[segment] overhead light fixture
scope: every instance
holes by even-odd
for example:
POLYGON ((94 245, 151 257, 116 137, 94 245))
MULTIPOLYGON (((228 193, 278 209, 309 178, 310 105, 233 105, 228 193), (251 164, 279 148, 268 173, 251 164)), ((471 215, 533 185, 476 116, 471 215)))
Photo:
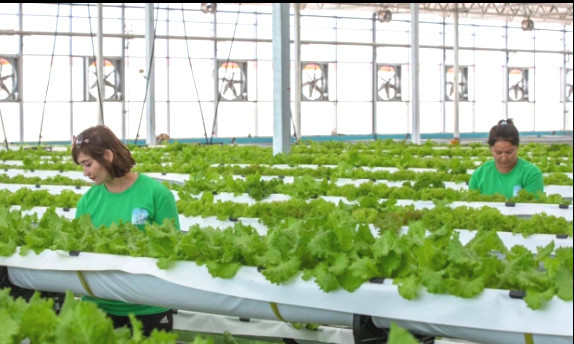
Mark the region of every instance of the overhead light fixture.
POLYGON ((201 5, 201 9, 203 13, 207 14, 210 13, 212 14, 216 12, 217 4, 215 3, 202 3, 201 5))
POLYGON ((532 31, 534 28, 534 22, 529 18, 527 18, 522 21, 521 26, 523 31, 532 31))
POLYGON ((378 21, 382 23, 386 22, 390 22, 392 19, 392 13, 391 11, 387 9, 388 10, 379 10, 377 13, 377 17, 378 21))

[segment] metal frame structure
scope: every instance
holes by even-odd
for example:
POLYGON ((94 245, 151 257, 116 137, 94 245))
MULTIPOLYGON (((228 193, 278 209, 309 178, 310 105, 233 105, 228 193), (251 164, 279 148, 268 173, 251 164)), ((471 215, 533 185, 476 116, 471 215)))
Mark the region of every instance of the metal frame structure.
MULTIPOLYGON (((434 49, 443 51, 443 61, 439 67, 444 70, 444 65, 455 66, 455 71, 456 79, 460 79, 463 75, 458 75, 459 70, 458 65, 458 51, 461 51, 463 69, 467 64, 472 68, 472 63, 464 62, 464 56, 468 51, 481 52, 489 51, 506 53, 506 66, 503 62, 503 74, 507 74, 508 70, 507 65, 518 67, 533 68, 534 66, 529 62, 519 61, 518 65, 513 61, 509 61, 509 57, 513 54, 529 54, 531 50, 527 47, 519 46, 516 48, 509 46, 508 41, 505 47, 497 46, 480 46, 464 44, 459 47, 458 40, 458 18, 471 18, 490 19, 488 18, 510 21, 530 20, 542 21, 570 25, 572 22, 572 4, 566 4, 489 4, 483 3, 479 4, 467 3, 461 4, 439 3, 423 3, 419 4, 415 3, 408 4, 396 3, 360 3, 356 4, 334 3, 298 3, 293 5, 291 15, 293 20, 292 27, 286 29, 286 32, 273 37, 267 37, 267 35, 254 34, 257 37, 249 37, 244 34, 237 37, 231 37, 229 32, 221 34, 218 32, 225 32, 223 25, 231 25, 232 23, 228 17, 239 14, 239 10, 235 13, 225 6, 217 6, 217 4, 202 4, 201 10, 205 16, 213 16, 211 20, 213 27, 210 35, 196 34, 198 31, 193 32, 193 35, 182 34, 175 31, 169 31, 162 30, 156 35, 154 28, 155 17, 154 10, 169 12, 172 8, 161 5, 154 9, 149 3, 146 7, 145 18, 136 18, 136 20, 146 20, 145 33, 122 30, 122 32, 103 32, 101 25, 101 6, 97 4, 98 12, 98 29, 96 33, 90 31, 90 33, 70 29, 68 32, 58 30, 56 36, 61 37, 87 38, 92 37, 97 37, 97 44, 92 44, 97 47, 97 59, 103 59, 103 47, 101 47, 103 39, 121 42, 121 46, 127 47, 122 49, 120 58, 130 58, 124 55, 130 42, 144 39, 147 49, 146 54, 149 56, 153 55, 153 44, 156 40, 165 41, 166 46, 179 44, 179 41, 191 41, 202 42, 209 41, 214 42, 213 47, 213 57, 214 61, 222 59, 222 54, 217 52, 227 45, 231 46, 234 41, 240 44, 251 43, 264 45, 270 43, 274 43, 275 38, 279 37, 286 40, 285 44, 293 43, 294 55, 293 60, 295 68, 299 70, 294 72, 294 85, 302 85, 300 63, 302 58, 301 53, 302 48, 306 55, 302 59, 306 61, 334 61, 338 63, 337 57, 333 60, 328 58, 320 57, 316 57, 316 51, 307 48, 314 46, 332 46, 336 52, 339 48, 342 50, 346 47, 353 46, 357 46, 358 48, 371 47, 373 56, 371 62, 373 69, 382 62, 405 66, 407 61, 380 61, 379 57, 384 55, 383 49, 402 49, 412 47, 410 59, 406 54, 402 59, 409 60, 414 62, 419 60, 418 49, 420 48, 424 50, 434 49), (358 19, 364 22, 371 20, 372 39, 365 39, 366 36, 359 40, 355 41, 353 37, 347 39, 349 32, 343 32, 348 35, 327 39, 320 37, 305 35, 301 38, 300 33, 303 29, 308 28, 306 25, 315 18, 319 21, 323 18, 321 14, 311 13, 315 10, 319 11, 333 9, 333 11, 326 11, 328 15, 324 16, 335 18, 327 26, 323 27, 318 26, 319 29, 333 29, 338 30, 338 22, 345 22, 343 21, 358 19), (421 25, 435 24, 442 25, 442 44, 438 41, 429 43, 423 39, 422 43, 419 46, 418 39, 418 34, 414 34, 410 39, 410 44, 403 44, 408 40, 404 34, 406 31, 418 33, 418 26, 419 22, 418 17, 419 14, 440 14, 445 18, 442 24, 434 22, 434 19, 421 19, 421 25), (386 32, 384 28, 390 21, 406 25, 409 21, 411 25, 410 31, 405 25, 401 30, 396 32, 402 35, 401 41, 396 40, 390 41, 383 41, 377 36, 377 32, 386 32), (344 10, 364 10, 367 15, 349 16, 344 10), (454 44, 444 38, 452 34, 445 29, 448 25, 454 34, 454 44), (303 15, 304 22, 302 28, 300 23, 300 12, 304 9, 307 11, 303 15), (402 14, 402 17, 392 18, 394 14, 402 14), (411 15, 410 20, 404 16, 405 12, 411 15), (293 29, 293 37, 289 37, 289 30, 293 29), (446 56, 452 51, 453 56, 448 58, 448 63, 446 56), (309 51, 312 51, 314 55, 309 57, 309 51), (446 18, 453 16, 453 21, 446 18)), ((401 99, 404 103, 408 103, 405 108, 413 114, 411 123, 410 115, 406 120, 407 126, 412 127, 412 138, 414 142, 419 141, 420 135, 418 113, 419 94, 417 74, 419 68, 418 63, 410 65, 411 74, 405 72, 402 93, 406 99, 401 99), (406 80, 410 75, 410 81, 406 80)), ((146 81, 146 96, 144 100, 146 106, 147 122, 146 126, 148 129, 156 127, 153 119, 155 116, 155 110, 153 104, 155 101, 153 87, 154 83, 153 60, 147 60, 146 67, 140 70, 140 74, 145 73, 144 77, 146 81)), ((295 97, 295 103, 292 110, 293 123, 286 122, 287 127, 293 125, 296 137, 299 138, 303 135, 301 128, 301 100, 302 96, 300 87, 283 86, 293 92, 295 97)), ((44 31, 35 31, 32 27, 25 30, 23 25, 19 25, 18 29, 15 25, 9 28, 0 29, 0 37, 5 36, 19 36, 21 42, 23 42, 23 37, 34 36, 54 36, 54 32, 44 31)), ((331 133, 336 132, 339 124, 339 114, 345 114, 345 101, 349 102, 349 99, 341 101, 337 98, 337 84, 329 85, 329 93, 333 95, 332 105, 332 110, 334 115, 333 119, 335 128, 331 133)), ((572 52, 567 50, 569 46, 565 43, 563 49, 551 50, 554 48, 541 49, 536 46, 532 51, 534 54, 538 53, 549 54, 560 54, 564 55, 564 65, 560 71, 565 75, 561 78, 566 79, 567 72, 567 68, 571 68, 569 60, 572 52)), ((380 112, 382 111, 382 106, 386 106, 385 111, 390 111, 386 109, 397 109, 390 107, 397 105, 390 102, 380 106, 375 99, 379 99, 377 93, 373 91, 373 100, 371 105, 372 113, 372 134, 376 139, 378 130, 377 122, 382 123, 384 122, 377 119, 377 107, 381 107, 380 112)), ((213 108, 209 109, 214 118, 213 121, 212 135, 227 135, 218 133, 217 110, 219 99, 219 90, 218 83, 214 83, 214 99, 205 102, 212 102, 213 108)), ((132 110, 126 111, 126 104, 140 102, 132 97, 117 104, 116 109, 121 105, 122 127, 122 137, 127 138, 126 131, 126 122, 125 118, 127 112, 136 113, 132 110)), ((260 104, 268 105, 269 99, 260 100, 259 98, 251 102, 257 103, 253 106, 255 113, 254 115, 256 126, 255 128, 248 128, 248 130, 255 130, 249 132, 249 138, 253 132, 256 136, 260 136, 259 131, 258 117, 260 104)), ((454 115, 455 123, 453 131, 455 139, 458 139, 460 135, 458 127, 458 101, 466 102, 464 99, 452 99, 452 104, 454 115)), ((241 6, 249 7, 253 5, 261 5, 256 10, 249 13, 257 16, 262 14, 267 15, 267 10, 261 8, 262 5, 271 7, 271 4, 240 3, 241 6)), ((168 133, 171 125, 169 121, 170 117, 170 101, 169 95, 167 100, 160 100, 160 106, 166 106, 167 110, 168 125, 167 128, 168 133)), ((510 32, 528 35, 528 33, 520 33, 520 25, 507 25, 506 30, 506 38, 510 32)), ((441 108, 443 124, 442 132, 446 132, 445 100, 441 100, 441 108)), ((475 21, 468 23, 463 23, 462 34, 465 35, 464 29, 472 28, 481 26, 481 23, 475 21)), ((70 118, 71 126, 74 127, 74 108, 73 103, 79 101, 70 98, 70 118)), ((553 28, 536 27, 536 31, 532 35, 532 43, 537 38, 535 34, 540 31, 558 31, 553 28)), ((249 61, 251 59, 259 60, 256 47, 255 57, 233 57, 233 60, 249 61)), ((113 7, 119 13, 126 10, 126 5, 105 5, 113 7)), ((503 110, 502 116, 508 116, 508 100, 501 100, 505 107, 503 110)), ((376 76, 374 73, 371 82, 374 90, 378 87, 376 76)), ((266 20, 252 24, 246 24, 256 27, 259 25, 269 25, 266 20)), ((20 129, 20 141, 24 141, 24 136, 22 131, 23 123, 21 120, 20 129)), ((151 141, 155 136, 155 132, 148 132, 146 136, 151 141)), ((564 28, 564 36, 563 41, 567 42, 566 35, 572 30, 564 28)), ((490 25, 488 23, 484 26, 500 27, 499 23, 490 25)), ((462 112, 468 110, 465 104, 461 104, 462 112)), ((337 80, 338 75, 335 71, 331 79, 337 80)), ((567 105, 565 101, 563 101, 564 112, 566 113, 567 105)), ((341 27, 343 31, 348 29, 344 23, 341 27)), ((306 108, 302 111, 309 111, 309 104, 305 104, 306 108)), ((102 112, 99 117, 103 117, 103 106, 98 109, 102 112)), ((72 46, 70 43, 70 56, 76 55, 72 53, 72 46)), ((20 117, 22 118, 23 108, 21 103, 20 117)), ((324 130, 317 135, 327 135, 324 130)), ((564 128, 567 128, 567 122, 564 118, 564 128)), ((138 134, 136 137, 136 142, 139 137, 139 124, 138 126, 138 134)), ((269 57, 261 59, 269 62, 269 57)), ((370 62, 361 60, 359 63, 368 63, 370 62)), ((253 85, 257 84, 257 79, 255 77, 253 85)), ((129 87, 129 83, 122 83, 122 88, 127 84, 129 87)), ((523 109, 516 106, 511 111, 518 109, 523 109)), ((289 81, 286 76, 282 76, 288 83, 289 81)), ((561 86, 561 88, 568 89, 565 82, 565 86, 561 86)), ((197 62, 205 57, 196 58, 197 62)), ((290 114, 289 109, 282 111, 290 114)), ((473 106, 474 100, 468 102, 473 106)), ((441 76, 441 84, 445 77, 441 76)), ((439 99, 445 98, 443 93, 439 99)), ((131 120, 132 128, 135 120, 131 120)), ((204 99, 198 100, 199 105, 204 99)), ((509 83, 507 79, 501 82, 509 83)), ((567 94, 567 91, 562 91, 562 94, 567 94)), ((455 98, 458 98, 458 93, 455 93, 455 98)), ((200 9, 193 9, 190 11, 197 11, 200 9)), ((79 20, 86 20, 80 16, 79 20)), ((103 76, 102 71, 97 74, 103 76)), ((534 87, 532 87, 532 94, 534 94, 534 87)), ((122 94, 126 94, 125 90, 122 90, 122 94)), ((244 101, 250 102, 251 98, 244 101)), ((125 20, 122 14, 121 20, 125 20)), ((436 103, 433 97, 431 101, 436 103)), ((237 106, 241 106, 245 104, 237 104, 237 106)), ((367 31, 363 28, 358 30, 367 31)), ((129 71, 128 65, 125 70, 129 71)), ((74 5, 80 7, 85 5, 74 5)), ((22 83, 18 84, 20 89, 22 83)), ((69 134, 72 135, 73 128, 69 134)), ((343 61, 343 64, 350 61, 343 61)), ((74 42, 79 41, 74 38, 74 42)), ((20 69, 23 64, 19 64, 20 69)), ((422 67, 423 73, 426 71, 422 67)), ((18 94, 22 94, 21 89, 18 94)), ((569 97, 564 96, 565 100, 569 97)), ((132 4, 127 7, 133 7, 132 4)), ((453 81, 455 84, 459 81, 453 81)), ((168 53, 167 59, 170 58, 168 53)), ((364 99, 359 101, 365 102, 364 99)), ((153 144, 152 141, 147 143, 153 144)), ((357 11, 353 12, 357 15, 357 11)), ((23 20, 20 16, 19 20, 23 20)), ((561 34, 563 30, 559 30, 561 34)), ((394 127, 393 130, 398 131, 394 127)), ((122 24, 123 28, 126 25, 122 24)), ((368 26, 364 25, 365 29, 368 26)), ((423 99, 423 102, 428 100, 423 99)), ((403 111, 403 108, 398 109, 403 111)), ((448 108, 449 112, 452 109, 448 108)), ((321 127, 326 129, 326 126, 321 127)), ((397 129, 402 131, 402 128, 397 129)), ((208 133, 205 133, 206 138, 208 133)), ((120 19, 120 17, 114 19, 120 19)), ((364 84, 366 84, 362 78, 364 84)), ((340 121, 342 123, 346 122, 340 121)))
MULTIPOLYGON (((573 21, 573 3, 418 3, 419 14, 436 14, 446 17, 453 17, 456 11, 460 18, 489 19, 496 19, 508 21, 521 21, 528 18, 534 21, 549 22, 558 23, 564 25, 572 25, 573 21)), ((387 10, 393 13, 411 13, 410 3, 302 3, 300 9, 362 9, 374 12, 381 10, 387 10)))

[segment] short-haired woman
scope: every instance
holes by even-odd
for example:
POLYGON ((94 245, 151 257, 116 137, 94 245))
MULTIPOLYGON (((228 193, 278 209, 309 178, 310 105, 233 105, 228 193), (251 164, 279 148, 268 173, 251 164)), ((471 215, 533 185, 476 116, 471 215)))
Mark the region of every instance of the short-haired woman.
MULTIPOLYGON (((120 221, 133 224, 143 230, 146 223, 155 223, 162 224, 165 219, 172 221, 175 229, 180 230, 178 213, 174 196, 166 186, 148 176, 131 171, 135 162, 129 150, 108 127, 101 125, 86 129, 73 139, 72 156, 75 162, 82 166, 84 175, 91 179, 95 184, 78 201, 75 217, 78 218, 85 214, 89 214, 95 227, 107 226, 120 221)), ((84 295, 83 299, 94 302, 112 319, 115 327, 132 326, 128 315, 132 313, 142 322, 144 335, 149 336, 154 328, 171 332, 173 328, 173 311, 168 308, 134 304, 111 300, 106 300, 84 295)))

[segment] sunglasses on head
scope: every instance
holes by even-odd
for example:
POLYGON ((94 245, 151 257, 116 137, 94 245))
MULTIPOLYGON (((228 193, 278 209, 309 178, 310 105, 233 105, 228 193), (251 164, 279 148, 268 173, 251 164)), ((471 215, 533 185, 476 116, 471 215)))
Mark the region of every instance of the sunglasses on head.
POLYGON ((101 145, 101 143, 97 142, 91 141, 87 138, 82 138, 84 137, 80 135, 78 136, 73 135, 73 145, 78 148, 81 148, 82 146, 83 145, 92 143, 91 144, 101 145))

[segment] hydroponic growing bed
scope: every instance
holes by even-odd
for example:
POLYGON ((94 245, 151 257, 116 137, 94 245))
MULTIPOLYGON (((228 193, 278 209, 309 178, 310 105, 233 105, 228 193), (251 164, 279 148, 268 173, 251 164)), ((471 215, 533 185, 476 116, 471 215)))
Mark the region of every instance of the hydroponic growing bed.
MULTIPOLYGON (((193 313, 292 323, 315 323, 333 327, 332 338, 313 339, 336 343, 348 340, 350 330, 356 343, 368 336, 369 326, 360 326, 367 322, 375 328, 389 328, 392 321, 416 334, 488 343, 572 343, 572 208, 568 201, 572 198, 572 185, 546 185, 546 194, 562 201, 545 203, 519 199, 503 202, 496 199, 452 200, 453 194, 442 200, 426 200, 405 188, 423 189, 414 181, 368 178, 351 171, 375 169, 371 166, 331 165, 328 178, 305 178, 298 175, 261 175, 262 157, 237 159, 231 147, 221 147, 217 155, 222 161, 214 162, 215 147, 205 147, 201 157, 197 146, 186 149, 176 145, 149 151, 151 156, 144 158, 144 149, 134 148, 134 154, 141 163, 140 171, 163 181, 172 188, 180 209, 181 237, 168 240, 173 250, 181 253, 184 236, 232 234, 251 243, 244 247, 230 236, 226 239, 241 249, 233 253, 243 257, 251 246, 259 248, 261 257, 272 253, 285 260, 258 261, 260 265, 222 261, 217 258, 183 259, 181 255, 151 257, 67 249, 53 244, 42 249, 32 248, 24 241, 12 253, 0 256, 0 265, 8 266, 11 280, 20 287, 59 292, 71 290, 78 295, 92 294, 100 297, 165 306, 193 313), (354 191, 379 185, 394 189, 387 197, 368 197, 381 190, 373 189, 357 196, 354 191), (485 222, 464 222, 477 228, 456 227, 458 218, 469 218, 474 214, 485 222), (398 191, 416 195, 416 199, 396 199, 398 191), (282 193, 253 191, 254 186, 286 191, 282 193), (240 165, 240 173, 222 169, 234 164, 240 165), (487 278, 477 272, 488 273, 489 263, 494 271, 487 278), (400 265, 407 261, 420 267, 414 268, 400 265), (334 252, 328 251, 318 244, 332 246, 334 252), (401 250, 401 245, 410 248, 412 255, 401 250), (487 242, 495 243, 490 249, 483 245, 487 242), (304 265, 312 257, 315 265, 304 265), (504 276, 494 283, 493 275, 504 276), (189 174, 180 171, 187 165, 189 174), (525 288, 508 289, 508 285, 525 288), (533 232, 536 226, 543 232, 533 232)), ((0 187, 7 199, 20 192, 26 204, 10 204, 10 209, 38 224, 47 212, 71 223, 75 213, 73 203, 90 185, 52 184, 56 177, 83 180, 81 172, 61 169, 66 158, 53 159, 59 170, 51 170, 46 158, 41 169, 5 168, 5 175, 13 179, 0 187)), ((434 181, 427 182, 426 196, 435 191, 465 192, 465 182, 448 180, 439 185, 434 181)), ((322 173, 330 159, 324 158, 321 165, 286 163, 284 170, 299 170, 298 165, 322 173)), ((286 161, 267 156, 267 166, 279 166, 286 161)), ((433 169, 438 175, 444 166, 433 169)), ((348 161, 339 150, 341 161, 348 161)))

